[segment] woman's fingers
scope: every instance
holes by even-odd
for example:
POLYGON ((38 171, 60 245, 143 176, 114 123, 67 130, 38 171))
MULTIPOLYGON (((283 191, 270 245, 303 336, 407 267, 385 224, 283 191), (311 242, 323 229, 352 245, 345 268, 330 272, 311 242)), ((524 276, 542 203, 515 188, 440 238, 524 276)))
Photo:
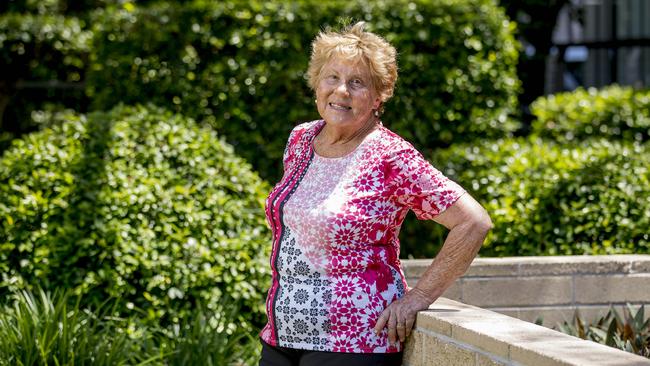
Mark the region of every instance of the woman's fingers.
POLYGON ((397 333, 396 329, 397 323, 397 315, 395 311, 391 310, 390 315, 388 322, 388 338, 390 343, 395 343, 397 340, 397 333))
POLYGON ((388 328, 388 341, 395 344, 398 340, 404 342, 411 333, 416 319, 416 315, 418 311, 427 307, 426 304, 419 304, 420 301, 412 298, 402 298, 392 303, 382 312, 375 325, 374 330, 377 335, 381 333, 384 327, 388 328))
POLYGON ((375 334, 378 335, 382 332, 383 329, 387 324, 389 318, 390 312, 389 308, 386 308, 381 314, 377 321, 375 326, 374 329, 375 334))
POLYGON ((404 342, 410 334, 412 329, 415 322, 415 313, 410 309, 406 307, 402 307, 400 313, 398 313, 397 319, 398 319, 396 328, 400 341, 404 342))
POLYGON ((406 323, 406 337, 410 336, 411 333, 416 319, 416 316, 412 315, 408 317, 406 323))
POLYGON ((396 325, 396 331, 400 341, 403 342, 405 341, 407 331, 406 330, 406 322, 403 317, 400 317, 396 325))

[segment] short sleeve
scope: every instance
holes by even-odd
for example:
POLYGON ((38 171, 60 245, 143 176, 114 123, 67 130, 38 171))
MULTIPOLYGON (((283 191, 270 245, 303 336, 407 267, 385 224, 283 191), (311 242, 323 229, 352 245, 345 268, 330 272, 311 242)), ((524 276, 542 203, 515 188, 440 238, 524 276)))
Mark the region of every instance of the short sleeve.
POLYGON ((398 204, 407 207, 413 211, 419 220, 430 220, 444 211, 456 201, 465 191, 461 186, 445 176, 435 168, 411 145, 390 155, 387 171, 387 179, 390 183, 390 191, 393 198, 398 204))
POLYGON ((299 126, 296 126, 291 132, 284 150, 283 157, 283 171, 285 172, 291 168, 294 163, 296 159, 296 147, 298 143, 300 133, 299 126))
POLYGON ((290 155, 290 146, 292 139, 293 134, 294 136, 294 130, 292 130, 287 141, 283 154, 283 171, 287 172, 286 171, 291 159, 290 155))

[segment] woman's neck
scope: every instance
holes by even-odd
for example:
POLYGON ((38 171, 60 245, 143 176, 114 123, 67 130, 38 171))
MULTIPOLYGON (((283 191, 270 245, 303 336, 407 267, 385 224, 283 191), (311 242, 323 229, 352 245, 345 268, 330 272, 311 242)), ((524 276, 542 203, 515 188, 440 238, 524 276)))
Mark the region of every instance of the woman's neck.
POLYGON ((352 132, 342 131, 326 123, 322 131, 318 134, 317 138, 322 145, 347 145, 361 140, 378 126, 378 119, 372 115, 364 124, 363 126, 352 132))

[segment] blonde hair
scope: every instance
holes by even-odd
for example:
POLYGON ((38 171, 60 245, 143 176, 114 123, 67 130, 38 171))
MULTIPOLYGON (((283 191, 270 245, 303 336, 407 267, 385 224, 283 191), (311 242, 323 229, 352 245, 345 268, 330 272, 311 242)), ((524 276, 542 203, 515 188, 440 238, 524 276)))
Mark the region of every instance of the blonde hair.
POLYGON ((363 62, 369 69, 374 89, 379 95, 382 103, 387 101, 392 96, 397 78, 397 72, 396 49, 383 38, 373 33, 364 30, 365 22, 359 22, 345 28, 341 32, 330 31, 321 31, 312 42, 312 51, 307 74, 308 83, 312 90, 316 90, 321 78, 321 72, 325 64, 336 55, 363 62))

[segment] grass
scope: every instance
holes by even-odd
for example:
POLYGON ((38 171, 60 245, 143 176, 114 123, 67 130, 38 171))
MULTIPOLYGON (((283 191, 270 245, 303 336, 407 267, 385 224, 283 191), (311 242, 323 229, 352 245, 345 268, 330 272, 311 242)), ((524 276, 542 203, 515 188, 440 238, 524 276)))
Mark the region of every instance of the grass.
POLYGON ((67 292, 56 292, 51 295, 40 288, 34 293, 25 290, 12 294, 11 298, 0 311, 0 365, 189 365, 253 365, 259 354, 259 348, 256 341, 249 333, 239 332, 232 320, 238 319, 238 306, 229 300, 224 300, 219 310, 205 311, 199 307, 189 320, 167 327, 148 325, 137 317, 124 318, 115 315, 117 300, 108 300, 95 309, 81 308, 82 297, 71 298, 67 292))

